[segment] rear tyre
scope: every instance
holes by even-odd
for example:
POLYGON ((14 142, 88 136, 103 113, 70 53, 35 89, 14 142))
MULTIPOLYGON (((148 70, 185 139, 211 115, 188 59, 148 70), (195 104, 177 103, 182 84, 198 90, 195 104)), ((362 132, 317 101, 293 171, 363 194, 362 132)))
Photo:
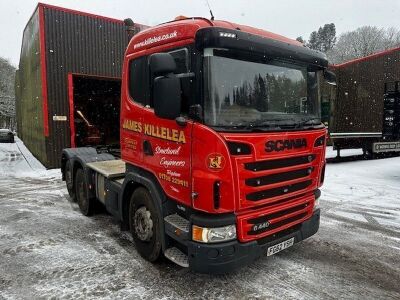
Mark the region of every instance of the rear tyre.
POLYGON ((66 163, 65 170, 65 174, 66 184, 69 196, 74 201, 76 201, 76 195, 73 182, 73 175, 72 164, 70 160, 69 159, 66 163))
POLYGON ((93 213, 94 205, 94 199, 90 199, 88 196, 88 190, 87 186, 86 177, 82 168, 79 168, 76 173, 75 178, 75 188, 76 198, 80 209, 83 215, 88 216, 92 214, 93 213))
POLYGON ((159 225, 161 221, 161 217, 154 205, 150 194, 147 189, 140 187, 134 191, 131 198, 129 212, 129 220, 130 230, 137 249, 140 255, 147 260, 151 262, 157 261, 161 256, 161 233, 159 229, 159 225))

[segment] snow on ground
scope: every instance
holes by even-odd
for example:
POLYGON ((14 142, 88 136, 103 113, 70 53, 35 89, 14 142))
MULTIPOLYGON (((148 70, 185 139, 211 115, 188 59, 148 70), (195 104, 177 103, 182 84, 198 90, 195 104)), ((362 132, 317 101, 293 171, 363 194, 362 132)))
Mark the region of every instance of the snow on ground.
MULTIPOLYGON (((356 156, 363 155, 363 152, 361 148, 359 149, 344 149, 340 151, 341 158, 342 157, 356 156)), ((337 151, 332 149, 334 148, 332 147, 327 147, 326 156, 326 158, 335 158, 337 155, 337 151)))
POLYGON ((391 158, 371 160, 363 160, 355 162, 346 162, 330 164, 326 171, 327 181, 323 189, 324 196, 324 200, 336 206, 335 215, 352 219, 369 224, 381 225, 400 232, 400 157, 395 158, 391 158))
MULTIPOLYGON (((207 299, 211 298, 232 299, 400 299, 400 157, 375 160, 365 160, 328 164, 321 202, 322 213, 320 231, 314 236, 272 257, 264 257, 233 274, 218 276, 196 274, 166 261, 156 264, 147 263, 138 254, 128 233, 121 233, 118 226, 109 215, 101 211, 93 217, 88 218, 81 215, 76 204, 70 201, 58 170, 46 171, 19 142, 15 144, 0 144, 0 299, 16 299, 48 298, 83 299, 93 298, 118 299, 124 298, 143 299, 207 299)), ((334 152, 328 148, 328 155, 334 152)))

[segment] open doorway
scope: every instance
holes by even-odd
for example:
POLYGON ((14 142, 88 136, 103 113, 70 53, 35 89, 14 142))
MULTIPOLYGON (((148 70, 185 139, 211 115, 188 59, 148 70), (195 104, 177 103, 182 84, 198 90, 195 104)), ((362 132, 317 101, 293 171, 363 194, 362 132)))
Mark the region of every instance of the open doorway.
POLYGON ((81 147, 86 146, 103 147, 113 149, 119 149, 120 97, 121 83, 121 79, 86 76, 82 75, 69 74, 68 78, 69 84, 70 116, 71 138, 71 147, 81 147))

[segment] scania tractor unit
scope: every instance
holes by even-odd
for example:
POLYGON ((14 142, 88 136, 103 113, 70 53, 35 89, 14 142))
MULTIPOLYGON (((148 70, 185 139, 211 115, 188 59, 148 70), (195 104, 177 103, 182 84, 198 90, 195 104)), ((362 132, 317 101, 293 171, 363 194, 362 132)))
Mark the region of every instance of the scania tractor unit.
POLYGON ((120 125, 120 158, 93 147, 70 148, 62 150, 61 169, 70 197, 77 201, 83 214, 90 215, 99 201, 121 225, 121 230, 130 230, 138 252, 147 260, 153 262, 164 256, 181 266, 202 273, 227 273, 247 264, 262 256, 270 256, 318 232, 320 216, 319 204, 320 188, 324 181, 325 165, 326 130, 320 119, 320 88, 324 80, 334 84, 335 75, 327 70, 328 64, 325 54, 310 49, 296 41, 262 30, 229 22, 197 18, 182 18, 140 31, 132 37, 125 53, 121 89, 120 125))

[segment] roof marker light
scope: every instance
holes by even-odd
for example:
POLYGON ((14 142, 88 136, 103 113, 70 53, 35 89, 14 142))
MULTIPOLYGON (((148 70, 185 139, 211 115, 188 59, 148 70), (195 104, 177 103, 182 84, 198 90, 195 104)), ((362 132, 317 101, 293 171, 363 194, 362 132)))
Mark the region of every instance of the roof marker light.
POLYGON ((235 33, 219 32, 219 36, 221 37, 236 38, 236 34, 235 33))

